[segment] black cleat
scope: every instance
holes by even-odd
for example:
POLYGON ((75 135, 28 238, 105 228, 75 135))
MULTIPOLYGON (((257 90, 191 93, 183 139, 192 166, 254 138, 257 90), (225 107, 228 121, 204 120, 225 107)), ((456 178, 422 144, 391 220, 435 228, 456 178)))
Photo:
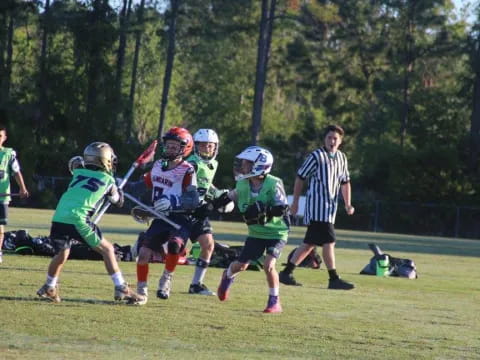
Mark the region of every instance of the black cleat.
POLYGON ((285 273, 284 271, 280 271, 282 272, 279 272, 279 280, 282 284, 294 286, 302 286, 302 284, 296 281, 296 280, 291 273, 285 273))
POLYGON ((354 288, 355 287, 354 285, 339 278, 333 280, 329 280, 328 290, 329 289, 346 290, 350 290, 354 288))

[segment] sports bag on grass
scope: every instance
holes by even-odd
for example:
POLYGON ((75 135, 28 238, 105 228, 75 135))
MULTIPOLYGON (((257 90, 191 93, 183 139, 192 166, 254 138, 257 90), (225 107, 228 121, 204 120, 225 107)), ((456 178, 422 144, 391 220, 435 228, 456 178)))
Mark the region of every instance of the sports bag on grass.
POLYGON ((380 249, 378 245, 372 243, 368 245, 374 254, 369 263, 361 270, 360 274, 369 275, 376 275, 377 261, 381 258, 383 258, 386 254, 389 258, 389 267, 388 272, 389 276, 404 277, 410 279, 414 279, 418 278, 417 269, 415 264, 413 260, 409 259, 401 258, 397 258, 385 253, 380 249))

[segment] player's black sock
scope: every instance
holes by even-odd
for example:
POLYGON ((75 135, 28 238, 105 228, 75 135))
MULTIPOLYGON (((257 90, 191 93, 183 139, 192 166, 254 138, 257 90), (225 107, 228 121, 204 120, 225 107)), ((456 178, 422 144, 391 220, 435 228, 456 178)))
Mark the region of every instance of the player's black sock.
POLYGON ((338 273, 337 275, 336 269, 330 269, 332 270, 328 270, 329 275, 329 279, 331 280, 335 280, 339 278, 338 273))
POLYGON ((283 272, 287 274, 291 274, 294 270, 296 267, 297 266, 289 261, 286 265, 283 271, 283 272))

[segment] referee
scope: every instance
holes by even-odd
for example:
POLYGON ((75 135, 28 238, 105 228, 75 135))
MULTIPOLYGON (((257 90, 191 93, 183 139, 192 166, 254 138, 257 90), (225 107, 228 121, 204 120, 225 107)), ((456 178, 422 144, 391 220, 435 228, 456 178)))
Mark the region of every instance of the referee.
POLYGON ((339 125, 328 125, 324 132, 324 146, 311 152, 298 171, 294 185, 293 201, 290 208, 293 216, 298 213, 298 202, 305 182, 308 178, 308 187, 304 220, 305 224, 308 225, 303 244, 298 247, 284 269, 279 274, 279 279, 282 284, 301 286, 293 276, 293 271, 316 246, 322 246, 322 256, 329 274, 329 289, 349 290, 354 288, 354 285, 343 280, 339 277, 336 270, 334 249, 336 240, 334 226, 338 203, 339 193, 341 189, 347 215, 353 215, 355 209, 351 204, 351 190, 347 159, 345 154, 338 150, 344 135, 344 131, 339 125))

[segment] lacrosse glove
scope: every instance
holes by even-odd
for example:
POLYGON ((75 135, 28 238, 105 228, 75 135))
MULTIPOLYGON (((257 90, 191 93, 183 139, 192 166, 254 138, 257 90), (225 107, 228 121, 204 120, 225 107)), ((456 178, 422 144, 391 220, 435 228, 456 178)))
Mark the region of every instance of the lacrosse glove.
POLYGON ((247 207, 247 209, 243 215, 244 220, 247 225, 251 225, 255 224, 264 225, 268 222, 272 220, 273 217, 284 216, 288 211, 288 205, 267 206, 260 201, 256 201, 255 203, 247 207))
POLYGON ((256 202, 248 206, 244 214, 243 215, 244 220, 247 225, 251 225, 256 224, 265 225, 267 217, 267 206, 260 201, 256 201, 256 202))
POLYGON ((114 185, 111 190, 109 195, 108 196, 108 200, 114 205, 119 208, 123 207, 124 203, 124 195, 123 190, 114 185))
POLYGON ((195 217, 200 218, 204 218, 209 216, 213 211, 217 210, 221 213, 220 208, 228 206, 231 202, 233 206, 233 204, 232 200, 228 197, 228 192, 225 192, 217 198, 211 201, 209 201, 200 206, 195 210, 194 215, 195 217))
POLYGON ((155 211, 165 214, 167 217, 169 213, 169 212, 172 208, 172 205, 170 200, 169 197, 165 196, 163 196, 154 202, 154 207, 155 211))
POLYGON ((195 210, 199 205, 200 201, 199 194, 197 190, 197 187, 193 185, 189 185, 186 189, 182 194, 180 198, 180 202, 182 210, 188 211, 190 212, 195 210))

